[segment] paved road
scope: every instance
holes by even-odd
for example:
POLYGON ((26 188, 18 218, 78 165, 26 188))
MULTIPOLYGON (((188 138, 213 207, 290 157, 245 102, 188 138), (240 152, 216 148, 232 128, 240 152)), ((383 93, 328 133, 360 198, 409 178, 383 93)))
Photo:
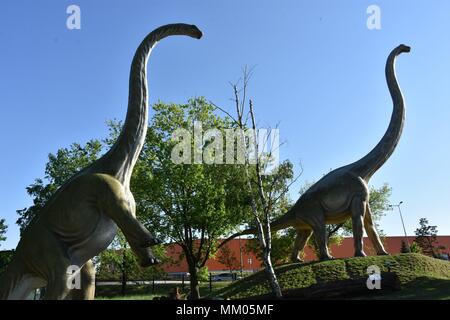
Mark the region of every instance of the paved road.
MULTIPOLYGON (((155 280, 154 284, 182 284, 182 280, 155 280)), ((114 285, 120 285, 123 283, 119 281, 99 281, 95 283, 97 286, 114 285)), ((150 285, 154 282, 152 281, 127 281, 127 285, 150 285)), ((189 280, 185 280, 184 282, 185 284, 189 284, 189 280)))

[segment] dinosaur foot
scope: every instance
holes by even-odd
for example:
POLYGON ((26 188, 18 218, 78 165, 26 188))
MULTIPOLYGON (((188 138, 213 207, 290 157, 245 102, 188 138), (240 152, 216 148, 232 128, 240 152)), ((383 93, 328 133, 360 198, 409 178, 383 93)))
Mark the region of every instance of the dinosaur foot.
POLYGON ((145 260, 141 260, 140 262, 140 266, 143 267, 147 267, 161 263, 162 262, 158 259, 154 257, 149 257, 149 258, 145 260))
POLYGON ((133 252, 135 253, 138 259, 139 263, 141 267, 146 267, 160 263, 161 261, 155 257, 152 250, 148 247, 132 247, 133 252))
POLYGON ((381 251, 383 252, 378 252, 377 255, 389 255, 389 253, 385 251, 381 251))
POLYGON ((360 251, 362 252, 356 252, 354 256, 357 257, 366 257, 367 256, 364 252, 360 251))
POLYGON ((144 241, 141 245, 143 247, 148 247, 158 245, 162 243, 163 243, 163 241, 155 237, 150 234, 148 234, 148 235, 144 241))

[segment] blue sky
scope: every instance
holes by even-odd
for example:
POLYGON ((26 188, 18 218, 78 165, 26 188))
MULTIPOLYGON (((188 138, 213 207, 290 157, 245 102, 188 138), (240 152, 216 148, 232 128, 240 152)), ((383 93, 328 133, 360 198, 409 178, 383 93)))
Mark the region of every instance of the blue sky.
MULTIPOLYGON (((18 1, 6 0, 1 2, 0 19, 0 120, 1 149, 0 166, 0 217, 5 217, 9 226, 8 239, 1 248, 14 248, 18 240, 15 210, 32 204, 24 189, 38 177, 42 177, 48 153, 75 142, 85 142, 91 138, 102 138, 108 133, 104 122, 109 119, 124 119, 127 105, 129 68, 134 51, 144 36, 155 27, 166 23, 181 22, 196 24, 205 33, 201 41, 180 37, 164 40, 153 52, 149 66, 150 104, 158 100, 181 103, 192 97, 202 95, 231 110, 229 82, 239 78, 243 65, 256 66, 249 90, 254 102, 261 127, 279 125, 281 138, 286 143, 281 150, 281 159, 289 158, 297 167, 300 161, 304 169, 303 175, 292 189, 292 198, 296 198, 299 187, 306 181, 316 180, 331 169, 350 163, 366 154, 379 140, 387 128, 392 108, 384 77, 384 64, 390 50, 401 43, 412 46, 411 54, 400 56, 397 65, 398 79, 406 97, 407 109, 406 127, 399 145, 392 157, 370 180, 375 187, 387 181, 393 188, 392 202, 404 201, 403 211, 408 233, 412 235, 420 217, 426 217, 444 234, 449 234, 450 196, 449 192, 450 136, 450 41, 447 34, 450 29, 450 1, 444 1, 366 1, 236 1, 147 1, 103 1, 18 1), (66 9, 71 3, 81 7, 81 30, 68 30, 66 9), (366 8, 373 3, 381 8, 381 30, 368 30, 366 8)), ((402 231, 398 214, 394 210, 381 221, 381 228, 389 235, 400 235, 402 231)))

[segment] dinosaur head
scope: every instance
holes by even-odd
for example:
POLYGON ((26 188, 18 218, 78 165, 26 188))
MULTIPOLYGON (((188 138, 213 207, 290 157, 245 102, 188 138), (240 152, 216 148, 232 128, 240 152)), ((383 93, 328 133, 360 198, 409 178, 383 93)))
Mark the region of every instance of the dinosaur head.
POLYGON ((410 47, 403 44, 400 44, 396 49, 397 54, 406 53, 410 52, 411 48, 410 47))
POLYGON ((194 38, 198 39, 202 39, 201 38, 203 35, 202 31, 196 26, 195 25, 191 25, 189 28, 189 35, 194 38))

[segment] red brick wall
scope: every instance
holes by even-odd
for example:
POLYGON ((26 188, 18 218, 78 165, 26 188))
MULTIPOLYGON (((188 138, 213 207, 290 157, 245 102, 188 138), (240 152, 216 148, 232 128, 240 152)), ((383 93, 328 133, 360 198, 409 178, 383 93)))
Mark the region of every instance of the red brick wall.
MULTIPOLYGON (((257 270, 261 268, 262 264, 256 257, 254 254, 245 251, 247 241, 251 241, 253 240, 243 239, 232 239, 227 245, 232 251, 237 260, 240 261, 240 254, 239 245, 242 249, 243 270, 257 270), (248 263, 251 258, 252 264, 248 263)), ((185 259, 180 260, 179 258, 182 251, 178 245, 167 245, 167 254, 179 263, 171 265, 167 264, 163 266, 164 270, 169 273, 180 272, 188 272, 188 267, 185 259)), ((333 245, 330 249, 333 256, 337 258, 351 257, 354 253, 353 244, 353 238, 349 237, 344 239, 340 246, 333 245)), ((401 244, 405 237, 397 236, 393 236, 384 238, 386 250, 392 254, 400 253, 401 244)), ((222 264, 215 259, 209 259, 206 264, 209 271, 217 271, 226 270, 229 268, 222 264)), ((446 247, 446 252, 450 252, 450 236, 438 236, 438 240, 439 244, 446 247)), ((375 255, 375 252, 371 244, 369 239, 365 237, 364 240, 364 246, 366 254, 371 255, 375 255)), ((307 247, 305 250, 306 255, 305 260, 309 261, 317 259, 311 248, 307 247)), ((408 237, 408 240, 412 243, 415 237, 408 237)))

